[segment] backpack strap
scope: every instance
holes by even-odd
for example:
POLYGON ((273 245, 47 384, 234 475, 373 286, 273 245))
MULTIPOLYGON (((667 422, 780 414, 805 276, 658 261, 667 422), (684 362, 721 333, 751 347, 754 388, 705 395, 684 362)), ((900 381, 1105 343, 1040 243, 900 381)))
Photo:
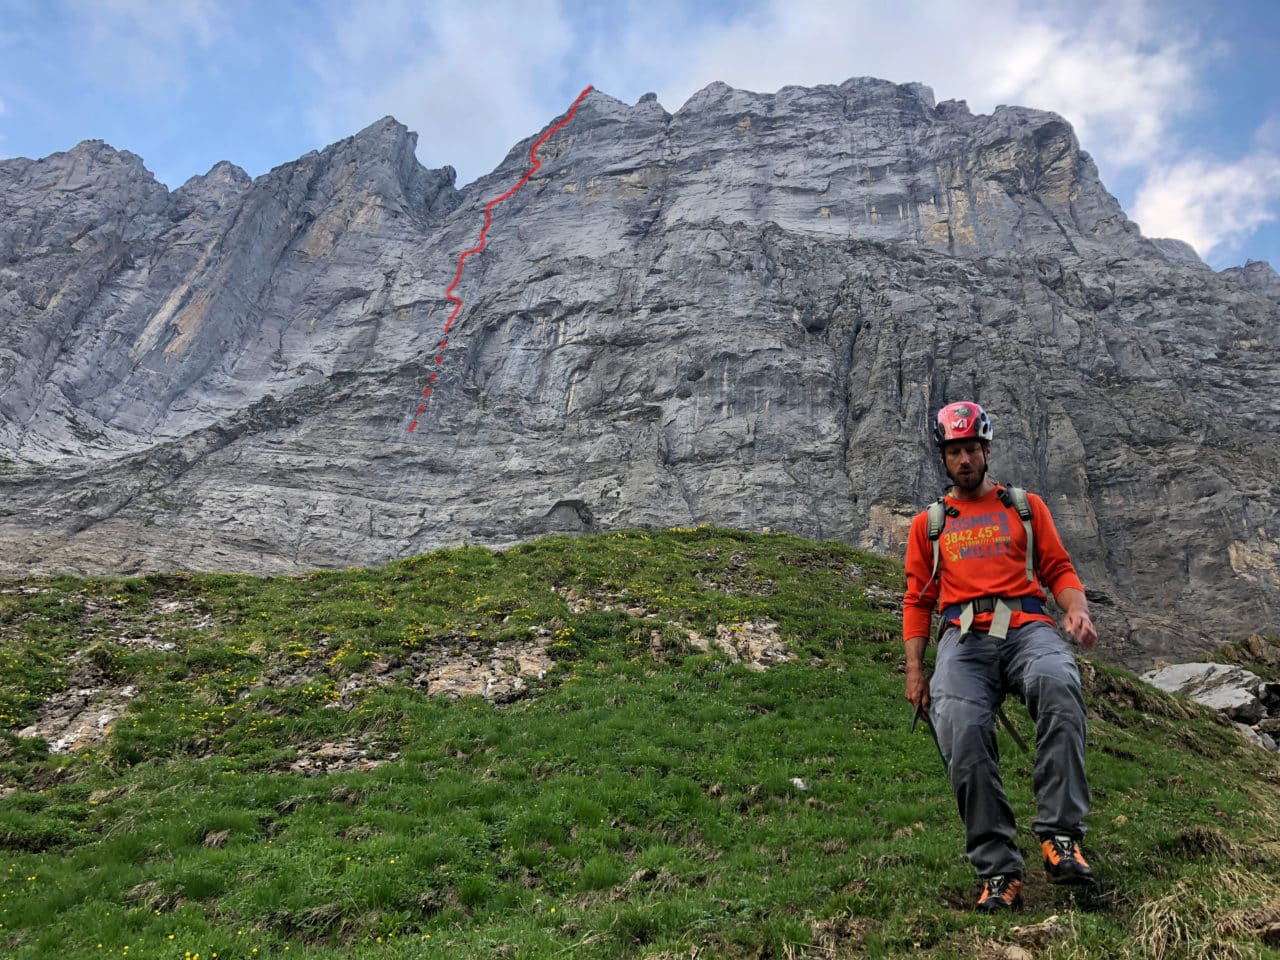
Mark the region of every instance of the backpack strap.
POLYGON ((927 507, 928 536, 932 546, 933 560, 932 570, 929 585, 937 578, 940 568, 940 536, 946 523, 946 510, 945 497, 940 497, 927 507))
POLYGON ((1014 508, 1022 521, 1026 536, 1026 577, 1029 582, 1034 582, 1034 571, 1036 564, 1034 544, 1034 536, 1031 524, 1032 512, 1026 490, 1016 486, 1009 486, 1000 489, 999 497, 1003 505, 1007 508, 1014 508))

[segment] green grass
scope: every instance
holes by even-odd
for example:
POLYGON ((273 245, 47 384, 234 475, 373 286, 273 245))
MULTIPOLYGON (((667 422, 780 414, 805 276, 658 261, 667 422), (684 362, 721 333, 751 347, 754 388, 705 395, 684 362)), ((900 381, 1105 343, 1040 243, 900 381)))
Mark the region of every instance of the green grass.
MULTIPOLYGON (((1280 766, 1201 710, 1100 665, 1090 667, 1092 817, 1089 850, 1109 883, 1100 910, 1070 905, 1031 873, 1024 916, 980 919, 968 910, 976 892, 938 754, 924 731, 909 735, 897 617, 889 599, 901 585, 900 566, 838 544, 705 529, 547 539, 499 553, 477 548, 446 550, 382 567, 286 578, 177 574, 130 579, 49 579, 0 584, 0 804, 0 957, 224 958, 981 956, 1021 942, 1038 957, 1280 956, 1260 936, 1280 915, 1280 766), (527 639, 544 630, 556 666, 512 704, 427 697, 418 680, 433 662, 527 639), (103 739, 68 754, 16 736, 52 695, 87 686, 135 693, 103 739), (795 657, 762 673, 691 648, 687 631, 773 620, 795 657), (361 749, 367 769, 296 766, 326 743, 361 749), (1023 929, 1057 915, 1047 946, 1023 929)), ((1031 821, 1030 763, 1001 732, 1006 785, 1023 822, 1031 821)), ((1030 734, 1026 713, 1011 705, 1011 717, 1030 734)), ((1021 839, 1032 864, 1036 841, 1021 839)))

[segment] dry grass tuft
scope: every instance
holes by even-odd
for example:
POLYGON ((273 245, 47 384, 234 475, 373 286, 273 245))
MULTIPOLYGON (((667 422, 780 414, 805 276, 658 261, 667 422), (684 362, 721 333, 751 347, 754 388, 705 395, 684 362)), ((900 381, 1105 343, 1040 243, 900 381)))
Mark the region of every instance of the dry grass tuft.
POLYGON ((1201 960, 1240 960, 1256 955, 1248 946, 1224 937, 1256 936, 1248 921, 1257 907, 1241 908, 1223 913, 1229 904, 1261 900, 1271 903, 1280 897, 1280 886, 1275 879, 1240 869, 1226 869, 1207 880, 1184 879, 1175 884, 1167 895, 1140 906, 1136 920, 1136 943, 1141 956, 1155 960, 1176 957, 1189 957, 1201 960))
POLYGON ((1182 859, 1194 860, 1221 856, 1236 860, 1236 845, 1219 830, 1209 826, 1197 825, 1180 833, 1172 842, 1162 845, 1166 850, 1182 859))
POLYGON ((798 956, 833 958, 856 955, 871 921, 864 917, 858 917, 846 911, 829 918, 815 920, 811 923, 810 942, 801 953, 794 954, 792 945, 787 945, 786 953, 798 956))
POLYGON ((1060 915, 1055 914, 1036 924, 1013 927, 1010 931, 1011 938, 1020 946, 1026 948, 1041 949, 1074 934, 1074 926, 1069 917, 1065 922, 1060 915))
POLYGON ((127 903, 140 903, 147 909, 157 913, 169 912, 177 909, 183 905, 182 898, 173 893, 164 892, 155 881, 146 881, 131 888, 124 896, 127 903))
POLYGON ((1248 936, 1257 938, 1270 946, 1280 946, 1280 897, 1260 905, 1234 910, 1219 918, 1214 925, 1219 936, 1230 937, 1248 936))

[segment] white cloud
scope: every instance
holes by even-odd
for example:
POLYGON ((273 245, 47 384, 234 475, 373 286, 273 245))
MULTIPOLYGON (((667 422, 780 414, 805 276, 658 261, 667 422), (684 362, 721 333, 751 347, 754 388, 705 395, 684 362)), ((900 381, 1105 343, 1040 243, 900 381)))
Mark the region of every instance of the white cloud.
POLYGON ((98 12, 119 18, 134 30, 147 36, 171 40, 189 34, 202 46, 207 46, 217 39, 226 23, 226 6, 213 0, 169 0, 161 7, 152 0, 97 0, 94 6, 98 12))
POLYGON ((1280 206, 1280 153, 1259 147, 1235 162, 1196 158, 1152 169, 1137 195, 1133 217, 1141 226, 1144 234, 1153 237, 1175 237, 1188 241, 1206 261, 1218 250, 1235 251, 1259 226, 1276 220, 1280 206))
MULTIPOLYGON (((1197 103, 1194 47, 1169 16, 1154 16, 1145 0, 1116 3, 1082 0, 1049 10, 1020 0, 991 0, 982 4, 939 4, 930 0, 905 0, 898 4, 812 0, 763 0, 758 6, 721 12, 679 0, 627 0, 600 7, 550 0, 448 6, 401 0, 354 8, 333 2, 315 18, 329 28, 306 43, 304 55, 316 79, 316 96, 307 116, 317 137, 332 141, 390 112, 421 134, 420 156, 429 164, 453 163, 463 181, 490 170, 510 144, 543 126, 585 83, 628 101, 651 89, 670 111, 712 80, 766 93, 793 83, 812 86, 864 75, 930 84, 940 99, 966 99, 975 111, 988 112, 1003 102, 1059 112, 1074 125, 1083 146, 1104 165, 1140 167, 1168 144, 1171 123, 1197 103), (585 73, 571 77, 574 63, 585 73)), ((135 7, 146 0, 112 0, 135 7)))
POLYGON ((1273 114, 1259 127, 1254 136, 1254 142, 1260 148, 1280 152, 1280 110, 1273 114))
POLYGON ((235 21, 231 7, 213 0, 171 0, 162 6, 148 0, 99 0, 94 3, 75 7, 75 14, 83 18, 76 33, 82 48, 81 63, 91 73, 95 82, 109 88, 147 96, 183 93, 190 84, 191 58, 209 50, 230 32, 235 21))
POLYGON ((461 4, 431 9, 411 0, 334 11, 330 24, 337 41, 336 49, 327 38, 314 39, 304 55, 315 78, 317 94, 306 116, 317 137, 328 142, 348 135, 389 113, 419 133, 419 158, 430 166, 454 165, 461 184, 492 169, 516 141, 536 131, 569 105, 558 98, 573 30, 555 2, 461 4))
POLYGON ((1168 138, 1170 121, 1196 103, 1192 47, 1168 22, 1151 17, 1143 3, 1133 2, 1113 8, 1084 2, 1073 5, 1059 23, 1015 0, 996 0, 980 5, 937 4, 926 0, 909 0, 892 6, 864 2, 835 4, 818 0, 769 0, 755 14, 726 26, 705 23, 700 30, 665 30, 658 21, 670 8, 658 4, 659 16, 649 16, 649 30, 626 30, 621 40, 603 45, 594 58, 603 75, 611 72, 610 63, 637 61, 637 34, 648 49, 655 76, 667 77, 659 93, 668 110, 677 108, 689 95, 713 80, 768 93, 790 84, 838 83, 852 76, 875 76, 899 82, 919 81, 932 86, 940 99, 966 99, 974 110, 986 112, 1003 102, 1059 112, 1073 124, 1084 147, 1108 162, 1138 166, 1168 138))

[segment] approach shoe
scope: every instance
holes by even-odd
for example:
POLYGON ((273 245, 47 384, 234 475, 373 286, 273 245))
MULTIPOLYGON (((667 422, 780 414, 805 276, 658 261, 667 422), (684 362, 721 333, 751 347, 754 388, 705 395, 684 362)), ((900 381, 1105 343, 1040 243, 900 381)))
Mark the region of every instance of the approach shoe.
POLYGON ((1041 845, 1046 873, 1050 882, 1054 884, 1071 885, 1092 885, 1096 883, 1096 878, 1090 866, 1084 857, 1079 844, 1074 837, 1062 834, 1044 837, 1041 845))
POLYGON ((977 906, 977 911, 985 913, 994 913, 1006 910, 1021 910, 1023 906, 1022 883, 1020 877, 1009 875, 996 875, 983 878, 983 888, 977 906))

